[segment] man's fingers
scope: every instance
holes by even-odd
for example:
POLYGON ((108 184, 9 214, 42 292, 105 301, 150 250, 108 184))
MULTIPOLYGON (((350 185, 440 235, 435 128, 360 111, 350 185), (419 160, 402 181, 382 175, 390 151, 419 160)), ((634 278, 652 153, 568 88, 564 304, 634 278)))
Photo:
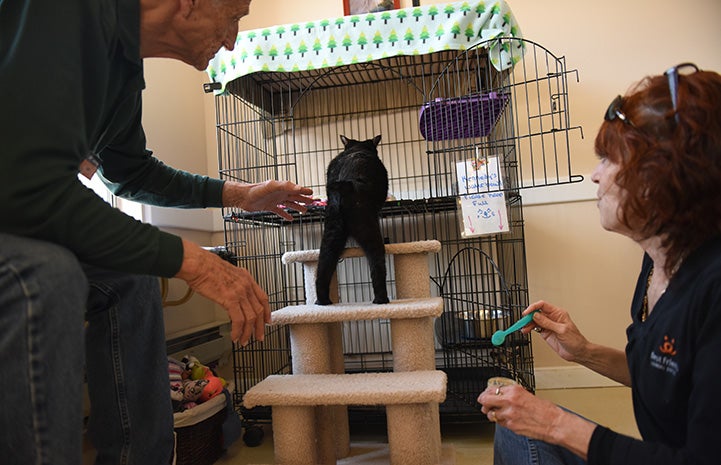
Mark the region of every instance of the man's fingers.
POLYGON ((238 305, 234 305, 233 308, 226 309, 226 310, 231 321, 231 338, 233 342, 240 342, 244 327, 245 323, 245 318, 242 311, 238 305))
POLYGON ((255 321, 255 329, 254 333, 255 335, 255 339, 261 342, 264 340, 265 322, 263 318, 257 318, 255 321))
POLYGON ((304 205, 298 202, 294 201, 288 201, 283 203, 288 208, 295 210, 299 212, 304 213, 307 211, 307 207, 304 205))
POLYGON ((269 299, 267 295, 260 286, 255 285, 253 289, 254 291, 254 296, 257 300, 258 309, 260 309, 256 313, 261 320, 266 324, 270 324, 270 310, 269 299))
POLYGON ((283 209, 279 207, 273 207, 268 210, 273 213, 274 213, 284 219, 290 221, 293 219, 292 215, 283 209))
POLYGON ((257 317, 253 306, 248 299, 243 296, 240 299, 240 307, 245 317, 240 340, 241 345, 245 346, 249 342, 250 338, 253 334, 256 324, 257 317))

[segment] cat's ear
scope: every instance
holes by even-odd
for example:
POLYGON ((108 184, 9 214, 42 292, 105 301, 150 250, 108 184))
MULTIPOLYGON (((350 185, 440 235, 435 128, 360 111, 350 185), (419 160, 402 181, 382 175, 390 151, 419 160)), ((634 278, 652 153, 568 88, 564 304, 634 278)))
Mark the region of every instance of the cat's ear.
POLYGON ((373 144, 377 147, 379 144, 381 140, 381 135, 377 135, 377 136, 373 138, 373 144))
POLYGON ((345 148, 348 145, 349 141, 349 140, 346 136, 342 135, 340 135, 340 138, 345 148))

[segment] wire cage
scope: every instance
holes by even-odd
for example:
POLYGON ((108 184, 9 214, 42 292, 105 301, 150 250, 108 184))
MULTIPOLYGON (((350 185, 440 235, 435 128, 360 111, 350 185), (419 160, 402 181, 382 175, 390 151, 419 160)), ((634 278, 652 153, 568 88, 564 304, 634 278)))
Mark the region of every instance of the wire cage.
MULTIPOLYGON (((328 162, 342 150, 341 135, 360 140, 382 135, 379 154, 389 172, 389 198, 381 213, 381 228, 387 243, 437 239, 442 245, 440 253, 431 258, 431 293, 444 298, 444 316, 436 320, 436 361, 449 377, 447 401, 441 405, 441 420, 448 421, 483 418, 475 399, 489 377, 502 375, 517 379, 529 390, 535 389, 530 338, 517 332, 501 349, 492 346, 485 327, 476 325, 480 311, 499 317, 482 325, 509 325, 529 303, 523 225, 522 188, 579 182, 583 177, 572 173, 570 150, 571 125, 568 109, 568 77, 576 72, 567 70, 565 61, 534 42, 515 38, 494 40, 517 57, 515 66, 500 72, 495 68, 485 42, 463 51, 445 50, 429 54, 393 56, 369 62, 306 71, 253 73, 233 80, 216 100, 220 178, 250 183, 282 178, 313 188, 315 197, 325 199, 325 173, 328 162), (504 230, 471 235, 463 226, 462 197, 500 196, 506 212, 498 212, 504 230), (467 182, 478 168, 496 182, 467 182)), ((324 208, 321 203, 288 221, 268 213, 224 210, 226 246, 241 266, 247 268, 269 295, 272 309, 305 303, 303 275, 299 265, 281 265, 281 256, 288 251, 320 248, 324 208)), ((269 411, 240 409, 244 392, 268 375, 292 372, 287 328, 269 327, 264 341, 234 348, 235 400, 245 419, 270 420, 269 411)), ((346 372, 392 370, 389 323, 383 320, 343 323, 343 338, 346 372)), ((344 259, 337 268, 340 301, 371 301, 373 294, 365 257, 344 259)), ((394 299, 392 257, 387 257, 389 298, 394 299)), ((378 413, 369 409, 363 415, 378 413)))

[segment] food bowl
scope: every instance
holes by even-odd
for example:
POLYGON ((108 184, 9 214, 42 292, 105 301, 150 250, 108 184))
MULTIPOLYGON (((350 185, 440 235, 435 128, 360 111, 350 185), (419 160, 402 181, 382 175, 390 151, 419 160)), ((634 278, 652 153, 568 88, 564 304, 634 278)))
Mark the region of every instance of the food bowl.
POLYGON ((470 339, 486 339, 491 338, 494 332, 500 329, 505 329, 504 319, 508 316, 508 312, 500 309, 478 309, 474 310, 468 310, 460 312, 459 317, 462 323, 465 338, 470 339))

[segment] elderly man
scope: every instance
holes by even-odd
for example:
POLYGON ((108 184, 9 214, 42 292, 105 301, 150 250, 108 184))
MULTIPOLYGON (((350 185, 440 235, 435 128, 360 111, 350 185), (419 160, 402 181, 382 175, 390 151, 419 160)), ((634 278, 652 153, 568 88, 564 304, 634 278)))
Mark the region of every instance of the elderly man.
POLYGON ((183 278, 193 290, 225 307, 232 323, 232 338, 244 344, 253 336, 261 338, 270 313, 267 296, 246 269, 235 267, 191 242, 137 221, 108 205, 78 181, 78 172, 91 177, 95 172, 116 195, 149 204, 189 208, 232 206, 249 210, 269 210, 289 219, 280 204, 302 211, 311 191, 289 182, 269 181, 258 185, 226 182, 173 169, 156 159, 147 148, 141 121, 141 94, 144 87, 143 59, 147 57, 173 57, 202 71, 221 45, 232 50, 240 18, 248 13, 250 0, 1 0, 0 5, 0 319, 0 365, 7 371, 0 384, 5 407, 0 411, 0 456, 4 464, 80 464, 82 442, 81 391, 85 366, 91 402, 90 437, 98 452, 97 464, 168 464, 172 457, 173 431, 163 324, 157 276, 183 278))

